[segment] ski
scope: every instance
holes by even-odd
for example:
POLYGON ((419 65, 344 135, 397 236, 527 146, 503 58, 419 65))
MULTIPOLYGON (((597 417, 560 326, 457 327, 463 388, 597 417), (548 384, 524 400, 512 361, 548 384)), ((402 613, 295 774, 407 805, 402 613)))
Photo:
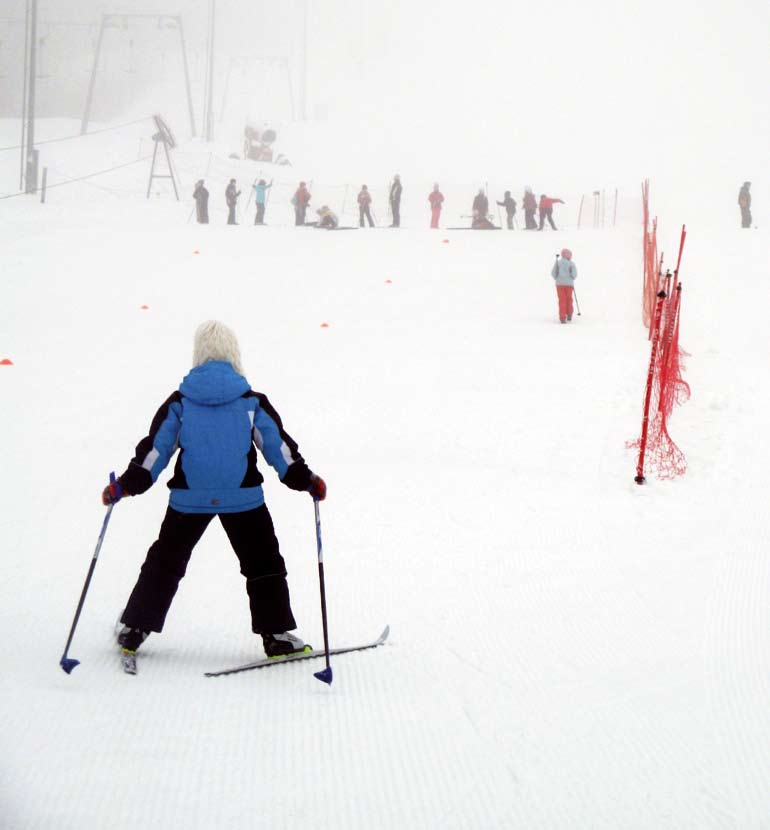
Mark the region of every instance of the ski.
MULTIPOLYGON (((205 677, 214 677, 226 675, 298 661, 325 657, 325 650, 312 650, 282 657, 272 658, 266 658, 238 666, 217 671, 205 672, 205 677)), ((358 645, 345 647, 333 648, 329 650, 330 655, 337 655, 374 648, 385 643, 389 634, 389 626, 386 626, 380 636, 373 641, 358 645)))
POLYGON ((126 649, 121 649, 121 663, 124 672, 131 675, 136 675, 137 671, 136 652, 133 652, 126 649))

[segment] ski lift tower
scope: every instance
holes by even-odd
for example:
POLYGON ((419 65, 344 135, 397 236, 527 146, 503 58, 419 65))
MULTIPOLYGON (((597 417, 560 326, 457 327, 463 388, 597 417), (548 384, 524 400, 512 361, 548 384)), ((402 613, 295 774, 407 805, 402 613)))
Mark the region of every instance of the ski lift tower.
POLYGON ((103 14, 96 44, 95 52, 85 107, 81 123, 81 135, 87 132, 88 125, 104 35, 106 29, 126 27, 130 19, 150 19, 157 20, 158 28, 164 27, 177 29, 179 33, 191 130, 191 135, 196 136, 196 130, 187 57, 182 19, 180 15, 146 14, 136 13, 118 14, 103 14))

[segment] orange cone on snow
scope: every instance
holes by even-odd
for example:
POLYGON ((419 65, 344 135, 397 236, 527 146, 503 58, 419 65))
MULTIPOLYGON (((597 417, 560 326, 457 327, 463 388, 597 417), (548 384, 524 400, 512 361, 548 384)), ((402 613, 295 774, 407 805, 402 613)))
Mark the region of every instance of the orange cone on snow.
POLYGON ((385 282, 387 284, 392 284, 392 280, 390 279, 386 279, 385 282))
POLYGON ((0 360, 0 365, 14 365, 12 361, 7 358, 3 358, 5 359, 0 360))
POLYGON ((323 328, 329 328, 329 324, 325 322, 323 323, 322 323, 320 327, 323 328))
POLYGON ((145 305, 140 306, 140 310, 149 310, 149 306, 145 304, 145 305))

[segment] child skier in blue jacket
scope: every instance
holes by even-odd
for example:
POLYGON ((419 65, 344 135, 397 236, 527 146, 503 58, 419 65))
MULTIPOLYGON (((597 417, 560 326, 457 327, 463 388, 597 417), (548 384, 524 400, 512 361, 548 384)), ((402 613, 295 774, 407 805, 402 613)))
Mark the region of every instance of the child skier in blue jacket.
POLYGON ((253 631, 261 635, 265 652, 271 657, 307 649, 302 640, 289 632, 297 627, 290 605, 285 566, 260 484, 264 481, 256 465, 258 448, 284 484, 297 491, 308 491, 317 501, 326 498, 326 484, 310 471, 295 442, 284 430, 280 417, 263 394, 253 391, 243 375, 238 344, 234 333, 219 321, 206 321, 195 333, 193 368, 156 413, 147 436, 141 440, 126 471, 103 491, 102 502, 111 505, 127 495, 138 495, 148 490, 179 449, 173 476, 169 482, 170 502, 157 539, 151 546, 124 611, 118 641, 128 652, 134 652, 150 632, 162 632, 167 613, 194 547, 213 518, 217 515, 240 562, 249 599, 253 631))

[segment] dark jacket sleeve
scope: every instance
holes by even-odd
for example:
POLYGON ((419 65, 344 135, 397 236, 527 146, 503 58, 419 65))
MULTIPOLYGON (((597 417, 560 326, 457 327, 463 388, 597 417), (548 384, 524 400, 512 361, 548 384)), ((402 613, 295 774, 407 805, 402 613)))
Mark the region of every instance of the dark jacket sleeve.
POLYGON ((177 390, 160 407, 153 418, 148 435, 143 438, 136 447, 135 454, 126 470, 118 479, 121 488, 129 495, 138 495, 147 491, 165 468, 178 447, 179 433, 181 426, 181 395, 177 390))
POLYGON ((299 451, 297 442, 284 430, 280 416, 264 394, 254 393, 258 402, 254 420, 253 438, 257 446, 268 462, 277 472, 281 481, 292 490, 305 491, 309 488, 312 474, 299 451))

